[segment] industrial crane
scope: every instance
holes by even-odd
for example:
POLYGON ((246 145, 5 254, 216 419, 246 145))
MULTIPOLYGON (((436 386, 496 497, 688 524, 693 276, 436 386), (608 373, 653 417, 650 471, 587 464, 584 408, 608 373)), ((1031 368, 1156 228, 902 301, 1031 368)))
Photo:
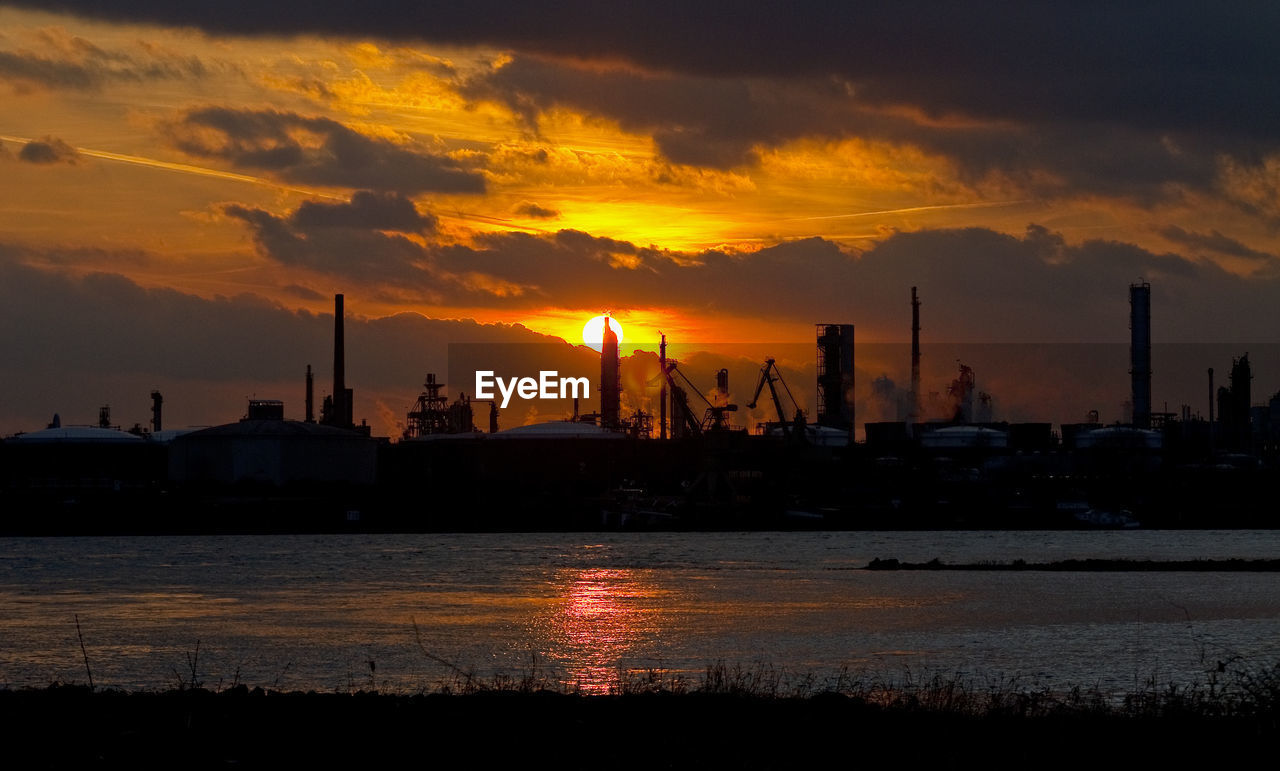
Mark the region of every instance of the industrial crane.
MULTIPOLYGON (((660 397, 662 404, 661 429, 665 438, 666 420, 666 400, 669 389, 671 403, 674 413, 671 417, 671 437, 678 438, 687 434, 698 435, 701 431, 700 424, 689 406, 687 392, 675 380, 673 373, 678 372, 676 359, 666 359, 665 352, 666 343, 664 334, 662 342, 662 355, 660 361, 661 372, 658 377, 662 379, 663 387, 660 397)), ((680 373, 682 378, 687 379, 680 373)))
POLYGON ((746 405, 748 409, 755 409, 760 395, 767 384, 778 418, 777 424, 786 438, 791 436, 792 423, 802 427, 804 423, 804 415, 790 391, 781 374, 773 358, 767 358, 760 371, 760 378, 751 401, 746 405), (775 383, 780 383, 795 410, 793 419, 788 418, 775 383))
MULTIPOLYGON (((728 421, 727 413, 737 411, 739 406, 735 404, 716 404, 703 395, 697 387, 678 369, 676 361, 668 359, 665 363, 664 375, 671 392, 676 414, 672 418, 681 425, 682 430, 673 430, 673 435, 677 436, 685 434, 697 435, 705 432, 729 430, 733 427, 728 421), (703 420, 699 421, 689 404, 688 395, 690 391, 705 403, 707 407, 703 420), (677 383, 675 379, 676 374, 685 382, 683 386, 677 383)), ((728 394, 727 369, 721 369, 717 374, 717 390, 724 394, 728 394)))
POLYGON ((719 404, 714 403, 699 394, 708 405, 704 418, 702 427, 704 431, 719 431, 730 430, 734 427, 729 423, 727 413, 738 411, 738 404, 727 403, 729 391, 728 380, 728 369, 722 368, 717 373, 717 385, 715 391, 725 403, 719 404))

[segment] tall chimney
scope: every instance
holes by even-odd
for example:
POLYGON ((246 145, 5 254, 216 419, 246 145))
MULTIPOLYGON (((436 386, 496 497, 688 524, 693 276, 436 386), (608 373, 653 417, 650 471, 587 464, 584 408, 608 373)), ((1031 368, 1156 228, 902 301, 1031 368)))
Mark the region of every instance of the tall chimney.
POLYGON ((668 437, 667 420, 667 371, 666 343, 665 334, 661 334, 660 353, 660 367, 661 371, 660 392, 659 396, 660 406, 660 438, 664 440, 668 437))
POLYGON ((333 412, 332 417, 333 425, 345 428, 349 427, 350 421, 348 417, 350 410, 347 404, 347 392, 345 384, 344 312, 344 294, 335 294, 335 325, 333 371, 333 389, 332 394, 333 412))
POLYGON ((158 390, 151 391, 151 398, 153 402, 152 409, 153 416, 152 421, 152 429, 153 433, 159 433, 162 429, 162 408, 163 398, 161 394, 158 390))
POLYGON ((620 396, 619 345, 617 334, 612 330, 609 317, 605 316, 602 334, 601 359, 601 422, 604 427, 614 429, 620 425, 620 396))
POLYGON ((917 287, 913 286, 911 290, 912 320, 911 380, 910 391, 911 402, 909 408, 908 423, 913 424, 919 420, 920 370, 921 355, 920 348, 920 302, 917 295, 917 287))
POLYGON ((1210 424, 1214 421, 1214 401, 1215 397, 1214 380, 1214 370, 1211 366, 1208 370, 1209 397, 1209 419, 1210 424))
POLYGON ((305 414, 304 419, 306 423, 314 423, 314 379, 311 365, 309 363, 306 368, 305 391, 305 414))
POLYGON ((1216 395, 1214 385, 1214 370, 1211 366, 1208 370, 1209 395, 1208 442, 1209 454, 1212 456, 1214 444, 1213 439, 1214 429, 1214 404, 1216 395))
POLYGON ((1141 428, 1149 428, 1151 421, 1151 335, 1150 318, 1151 304, 1150 283, 1142 282, 1130 285, 1131 323, 1131 362, 1133 421, 1134 426, 1141 428))

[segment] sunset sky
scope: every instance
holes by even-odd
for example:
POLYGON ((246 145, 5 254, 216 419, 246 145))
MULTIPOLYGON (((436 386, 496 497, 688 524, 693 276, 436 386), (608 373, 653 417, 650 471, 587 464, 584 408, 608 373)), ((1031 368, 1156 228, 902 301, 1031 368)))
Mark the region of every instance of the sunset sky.
MULTIPOLYGON (((534 342, 549 334, 579 344, 584 321, 609 310, 626 325, 628 346, 667 336, 690 343, 810 343, 815 322, 856 324, 859 344, 908 340, 910 286, 920 286, 928 341, 955 343, 1126 343, 1129 283, 1150 280, 1157 342, 1255 344, 1280 343, 1280 45, 1280 4, 1196 3, 694 2, 273 2, 0 0, 0 434, 41 428, 53 413, 86 424, 109 402, 119 423, 146 421, 149 390, 164 389, 174 426, 234 421, 248 396, 284 398, 291 417, 301 412, 301 369, 312 364, 322 385, 329 376, 333 293, 345 293, 356 414, 388 433, 412 402, 427 371, 443 371, 448 342, 534 342)), ((1255 400, 1280 389, 1280 373, 1255 357, 1255 400)), ((860 383, 883 373, 861 360, 860 383)), ((1126 397, 1122 370, 1113 403, 1126 397)))

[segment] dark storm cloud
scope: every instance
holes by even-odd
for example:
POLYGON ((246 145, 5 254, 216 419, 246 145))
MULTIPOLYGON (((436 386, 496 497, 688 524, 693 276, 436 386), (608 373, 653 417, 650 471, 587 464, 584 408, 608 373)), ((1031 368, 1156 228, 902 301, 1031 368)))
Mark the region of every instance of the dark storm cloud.
POLYGON ((291 226, 303 229, 335 227, 398 231, 408 233, 434 231, 438 220, 434 215, 421 213, 410 199, 395 193, 380 193, 369 191, 356 191, 348 203, 333 203, 313 201, 304 201, 289 218, 291 226))
POLYGON ((457 272, 441 268, 433 247, 420 239, 435 232, 436 216, 421 212, 405 197, 360 191, 347 203, 305 202, 285 217, 261 209, 232 203, 222 207, 223 214, 247 224, 260 254, 281 264, 335 277, 375 291, 387 290, 386 301, 395 303, 407 293, 418 302, 442 303, 449 300, 483 304, 497 298, 524 294, 525 287, 482 273, 473 265, 461 265, 457 272))
POLYGON ((1080 125, 941 127, 889 120, 869 121, 865 133, 875 138, 915 144, 950 158, 966 181, 977 182, 987 173, 997 172, 1017 181, 1029 194, 1047 197, 1078 192, 1111 195, 1146 203, 1177 198, 1182 193, 1171 184, 1199 191, 1211 191, 1217 183, 1221 153, 1244 150, 1245 144, 1220 137, 1201 137, 1154 134, 1124 126, 1080 125))
POLYGON ((404 193, 434 192, 477 193, 485 191, 483 177, 443 155, 422 148, 364 135, 332 119, 268 110, 246 110, 222 107, 208 107, 191 110, 161 126, 162 135, 172 146, 194 157, 226 161, 235 167, 267 172, 287 181, 304 184, 400 191, 404 193))
POLYGON ((458 275, 477 273, 523 287, 526 291, 500 299, 502 304, 536 307, 551 303, 568 307, 595 307, 604 293, 621 300, 652 298, 663 270, 674 265, 673 255, 610 238, 596 237, 577 230, 562 230, 553 234, 541 235, 513 232, 478 235, 474 246, 456 245, 435 246, 431 250, 432 261, 439 269, 458 275))
MULTIPOLYGON (((109 82, 126 82, 141 83, 149 81, 204 77, 211 67, 197 57, 178 54, 144 42, 137 42, 133 50, 106 50, 83 38, 54 29, 45 29, 35 34, 39 52, 24 49, 0 50, 0 82, 8 82, 16 91, 48 90, 96 91, 109 82)), ((213 65, 219 69, 229 69, 226 64, 213 65)))
MULTIPOLYGON (((594 307, 605 290, 618 298, 638 305, 655 304, 665 293, 682 302, 694 301, 701 307, 716 307, 701 290, 669 293, 666 281, 703 281, 718 273, 734 274, 747 266, 766 267, 782 275, 804 275, 811 259, 850 261, 834 244, 816 238, 763 249, 749 260, 714 252, 697 255, 668 252, 570 229, 545 236, 514 232, 477 234, 474 246, 423 241, 409 237, 419 223, 402 221, 394 224, 381 215, 372 217, 370 204, 359 205, 305 204, 286 216, 259 209, 231 203, 221 209, 226 215, 248 225, 260 254, 281 264, 339 277, 362 286, 383 286, 413 293, 422 301, 500 307, 539 307, 551 302, 569 307, 594 307), (336 218, 322 216, 327 211, 343 212, 336 218)), ((724 307, 741 311, 744 301, 725 298, 724 307)), ((379 199, 384 211, 399 207, 397 199, 379 199)), ((744 288, 734 283, 735 295, 744 288)))
MULTIPOLYGON (((674 252, 567 229, 551 234, 493 232, 476 235, 470 244, 443 243, 430 232, 411 237, 407 221, 397 231, 375 217, 338 224, 313 221, 318 205, 283 215, 233 204, 224 213, 249 225, 260 252, 269 259, 413 302, 506 309, 560 307, 672 308, 686 316, 772 317, 795 324, 821 319, 870 325, 882 339, 906 336, 908 287, 918 286, 928 305, 932 340, 983 342, 1124 340, 1127 333, 1127 286, 1137 280, 1151 281, 1157 305, 1179 313, 1157 314, 1165 342, 1268 338, 1268 330, 1280 329, 1280 277, 1259 274, 1247 280, 1206 261, 1172 253, 1155 253, 1130 243, 1097 239, 1069 245, 1062 235, 1033 223, 1020 238, 979 227, 893 234, 857 256, 820 237, 784 242, 752 253, 674 252)), ((1225 251, 1232 243, 1219 237, 1208 239, 1225 251)), ((1184 234, 1184 240, 1205 242, 1198 234, 1184 234)))
POLYGON ((721 169, 749 166, 757 161, 757 151, 809 136, 836 140, 854 137, 896 145, 912 145, 950 160, 962 181, 976 186, 993 173, 1016 182, 1027 195, 1050 198, 1082 192, 1123 197, 1144 204, 1178 198, 1184 188, 1210 192, 1218 182, 1223 154, 1256 157, 1266 144, 1243 137, 1152 130, 1115 123, 1044 123, 933 121, 868 105, 834 79, 726 81, 594 67, 549 60, 516 59, 496 72, 479 75, 464 90, 474 98, 494 99, 522 112, 534 125, 543 111, 557 107, 575 109, 617 120, 624 129, 652 135, 659 151, 674 162, 721 169))
POLYGON ((1127 339, 1127 286, 1138 279, 1152 281, 1162 341, 1261 339, 1280 326, 1280 308, 1272 300, 1280 286, 1273 278, 1247 280, 1207 263, 1175 254, 1157 254, 1128 243, 1095 240, 1071 246, 1058 234, 1034 224, 1020 238, 981 228, 897 233, 856 258, 819 237, 785 243, 750 254, 664 252, 568 230, 549 236, 513 233, 493 234, 473 247, 453 246, 431 250, 438 268, 455 272, 467 267, 532 289, 523 295, 492 300, 496 305, 536 305, 550 298, 564 307, 596 307, 604 297, 616 307, 673 307, 690 316, 754 316, 763 314, 793 322, 840 321, 870 325, 878 336, 904 337, 909 327, 908 287, 916 285, 927 299, 931 339, 958 341, 1102 341, 1127 339))
MULTIPOLYGON (((261 4, 241 13, 209 0, 177 4, 151 0, 106 4, 85 0, 16 3, 110 18, 194 26, 216 34, 317 34, 458 45, 483 44, 515 52, 514 60, 463 85, 465 94, 507 103, 533 124, 544 110, 564 106, 617 120, 623 127, 652 136, 660 152, 673 162, 722 169, 751 165, 756 146, 770 147, 798 137, 861 137, 913 144, 949 156, 969 182, 993 172, 1015 179, 1030 195, 1049 197, 1079 193, 1123 196, 1144 204, 1177 197, 1179 187, 1208 191, 1223 156, 1249 166, 1280 147, 1280 94, 1272 85, 1280 66, 1280 47, 1272 43, 1280 22, 1280 5, 1259 0, 1208 7, 1198 2, 958 3, 933 0, 798 4, 771 0, 605 4, 576 1, 548 3, 483 0, 467 4, 390 0, 349 6, 292 2, 261 4)), ((365 179, 353 186, 384 188, 365 179)))
POLYGON ((462 93, 474 99, 488 98, 508 105, 534 127, 540 114, 556 107, 567 107, 609 117, 631 132, 650 132, 662 153, 672 161, 722 169, 749 162, 752 145, 758 142, 774 143, 807 133, 832 129, 833 123, 852 128, 854 108, 846 92, 830 83, 817 87, 810 83, 755 82, 646 73, 624 68, 602 69, 535 57, 519 57, 495 71, 478 76, 466 84, 462 93))
POLYGON ((79 157, 78 152, 64 141, 55 137, 47 136, 39 140, 27 142, 18 153, 18 158, 26 162, 46 165, 60 163, 75 164, 79 157))
POLYGON ((401 234, 367 227, 338 226, 333 223, 316 223, 314 215, 304 215, 305 224, 293 221, 299 212, 288 218, 277 216, 263 210, 233 204, 223 207, 224 214, 250 225, 256 245, 263 254, 284 265, 305 268, 365 283, 392 283, 425 288, 431 280, 423 247, 401 234))
POLYGON ((1156 231, 1162 236, 1171 241, 1194 249, 1212 252, 1219 254, 1263 261, 1276 260, 1275 255, 1253 249, 1239 241, 1214 230, 1207 234, 1187 231, 1175 225, 1170 225, 1156 231))
POLYGON ((1280 6, 1263 0, 1209 6, 1192 0, 1013 4, 1005 2, 956 3, 932 0, 800 4, 780 1, 706 0, 697 4, 668 0, 623 5, 574 0, 552 3, 482 0, 465 4, 411 0, 374 1, 353 5, 274 1, 240 13, 215 0, 106 2, 94 0, 5 0, 11 4, 107 18, 199 27, 210 32, 250 35, 306 33, 462 44, 486 44, 527 52, 588 60, 633 62, 651 70, 714 76, 808 77, 833 75, 848 81, 861 100, 917 106, 933 114, 952 112, 1011 120, 1120 122, 1152 128, 1190 127, 1269 136, 1280 126, 1280 101, 1273 94, 1273 75, 1280 70, 1280 50, 1272 42, 1280 25, 1280 6))
POLYGON ((1220 152, 1241 150, 1248 144, 1236 139, 1162 135, 1114 123, 1083 125, 988 123, 977 125, 934 123, 872 107, 859 100, 845 84, 831 78, 790 81, 779 79, 726 80, 601 67, 525 56, 471 79, 462 90, 471 98, 499 101, 520 114, 535 129, 541 115, 555 108, 574 109, 616 120, 625 130, 652 135, 659 150, 672 162, 722 169, 751 165, 756 159, 755 150, 810 136, 836 138, 855 136, 894 143, 908 143, 951 158, 965 181, 976 182, 994 171, 1015 179, 1032 195, 1049 196, 1082 189, 1150 202, 1176 195, 1169 182, 1203 190, 1212 186, 1218 174, 1220 152))
POLYGON ((537 219, 554 219, 560 217, 560 212, 557 210, 541 206, 533 202, 526 201, 517 206, 515 210, 517 214, 537 219))
POLYGON ((79 90, 91 90, 100 87, 104 79, 100 73, 81 65, 42 58, 29 53, 17 53, 9 51, 0 51, 0 78, 13 84, 28 88, 35 86, 46 88, 63 88, 79 90))
POLYGON ((1153 322, 1159 342, 1206 342, 1230 340, 1273 340, 1280 321, 1280 309, 1272 299, 1280 289, 1275 276, 1244 278, 1209 262, 1170 253, 1154 253, 1129 243, 1096 239, 1070 246, 1057 234, 1032 224, 1022 239, 980 228, 902 233, 891 237, 860 257, 850 288, 850 304, 863 319, 899 318, 902 339, 909 327, 908 287, 918 285, 925 304, 925 324, 931 339, 977 342, 1011 341, 1128 341, 1127 285, 1144 279, 1152 284, 1153 322))

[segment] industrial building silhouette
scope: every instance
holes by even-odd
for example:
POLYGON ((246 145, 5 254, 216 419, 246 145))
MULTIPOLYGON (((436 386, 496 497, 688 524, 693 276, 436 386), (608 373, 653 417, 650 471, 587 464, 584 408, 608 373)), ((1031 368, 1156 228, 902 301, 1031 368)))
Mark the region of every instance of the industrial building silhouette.
POLYGON ((864 422, 865 441, 854 442, 854 325, 816 324, 816 409, 811 421, 771 358, 760 367, 749 410, 763 403, 771 417, 750 430, 734 424, 727 368, 705 395, 668 355, 665 334, 659 349, 659 414, 622 413, 618 338, 606 320, 600 354, 599 411, 582 413, 575 402, 572 418, 502 429, 493 402, 485 426, 477 426, 471 400, 461 393, 451 400, 431 372, 398 437, 377 438, 354 414, 354 390, 347 385, 343 294, 335 295, 333 389, 315 419, 312 366, 306 365, 304 420, 287 420, 280 400, 252 399, 240 421, 195 431, 163 429, 161 393, 152 391, 152 426, 118 430, 104 406, 97 427, 62 427, 57 416, 48 428, 7 438, 0 445, 2 493, 12 504, 2 526, 6 532, 56 532, 382 529, 429 530, 650 528, 1179 527, 1272 526, 1264 492, 1274 486, 1277 464, 1273 426, 1280 422, 1280 394, 1264 407, 1252 404, 1249 354, 1234 359, 1227 383, 1215 391, 1210 368, 1210 419, 1152 411, 1151 285, 1143 280, 1129 286, 1131 420, 1106 426, 1095 419, 1069 424, 991 422, 989 395, 977 390, 972 369, 963 364, 946 394, 946 419, 922 420, 926 405, 920 382, 920 296, 912 286, 911 382, 897 421, 864 422))

